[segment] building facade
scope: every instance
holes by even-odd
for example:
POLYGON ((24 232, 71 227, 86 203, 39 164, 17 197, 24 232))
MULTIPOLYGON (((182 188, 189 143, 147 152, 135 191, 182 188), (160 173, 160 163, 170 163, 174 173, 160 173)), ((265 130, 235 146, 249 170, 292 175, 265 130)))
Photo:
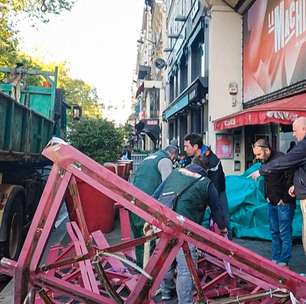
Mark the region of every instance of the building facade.
MULTIPOLYGON (((218 142, 226 140, 226 135, 215 131, 213 121, 223 116, 241 110, 242 92, 242 16, 223 1, 202 1, 192 0, 188 1, 178 0, 168 0, 167 5, 167 17, 168 51, 167 88, 167 96, 168 106, 164 113, 164 119, 168 122, 169 134, 169 140, 176 137, 182 150, 184 135, 192 132, 201 134, 205 143, 211 146, 213 150, 219 149, 218 142)), ((216 151, 223 160, 224 167, 227 173, 231 173, 232 165, 230 151, 224 151, 229 147, 224 147, 223 151, 216 151)), ((236 163, 241 161, 243 151, 241 148, 240 153, 236 153, 236 163)), ((236 138, 242 141, 243 134, 237 134, 236 138)), ((244 168, 240 167, 239 173, 244 168)))
POLYGON ((165 7, 162 2, 154 1, 145 1, 145 6, 143 14, 143 20, 141 34, 138 43, 137 68, 137 82, 135 96, 136 100, 135 104, 136 132, 140 139, 139 144, 141 149, 149 151, 155 150, 162 146, 162 138, 167 138, 167 128, 163 128, 163 123, 161 118, 161 114, 165 103, 165 87, 164 72, 166 67, 166 63, 163 58, 165 28, 165 7), (163 131, 164 136, 161 135, 163 131))
POLYGON ((265 138, 270 144, 272 148, 283 152, 287 152, 293 139, 291 127, 293 120, 300 116, 306 116, 306 71, 304 67, 306 60, 306 8, 305 1, 259 0, 251 2, 242 15, 243 21, 242 25, 243 39, 242 43, 243 83, 243 101, 241 110, 229 115, 214 120, 214 131, 228 134, 228 139, 233 140, 233 153, 235 158, 236 151, 243 150, 241 162, 241 167, 248 168, 253 162, 252 145, 258 138, 265 138), (236 134, 242 134, 239 144, 235 143, 236 134))
MULTIPOLYGON (((174 138, 178 139, 179 146, 183 150, 183 137, 190 132, 201 134, 204 142, 212 148, 222 161, 226 174, 240 174, 253 164, 252 144, 259 138, 267 138, 272 148, 285 152, 293 139, 291 125, 293 120, 299 116, 306 116, 306 73, 304 67, 306 56, 306 5, 304 0, 255 0, 165 0, 163 8, 164 26, 153 25, 161 14, 155 14, 151 7, 151 36, 147 38, 154 42, 158 40, 154 35, 161 35, 163 42, 158 54, 147 61, 150 71, 150 77, 142 82, 138 88, 138 94, 145 96, 145 90, 150 91, 154 82, 146 84, 146 81, 162 81, 158 84, 160 97, 159 120, 163 119, 163 126, 159 121, 162 131, 162 146, 166 145, 174 138), (158 58, 164 59, 168 67, 155 72, 154 62, 158 58)), ((148 109, 150 102, 146 101, 142 107, 148 109)), ((145 110, 146 115, 152 112, 145 110)))
POLYGON ((173 0, 167 2, 167 22, 166 26, 167 30, 168 45, 165 50, 168 65, 167 72, 167 107, 163 113, 163 118, 168 122, 168 140, 175 138, 177 139, 180 147, 182 147, 184 136, 190 132, 204 134, 208 131, 207 121, 208 115, 207 104, 208 82, 208 35, 207 20, 204 7, 200 1, 191 1, 173 0))

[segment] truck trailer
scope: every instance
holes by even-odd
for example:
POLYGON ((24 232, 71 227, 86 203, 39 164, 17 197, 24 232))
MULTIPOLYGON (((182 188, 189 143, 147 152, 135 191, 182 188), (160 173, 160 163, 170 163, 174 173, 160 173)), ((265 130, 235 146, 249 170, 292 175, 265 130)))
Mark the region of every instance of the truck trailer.
POLYGON ((63 137, 66 127, 66 112, 67 106, 64 101, 63 92, 57 88, 57 67, 53 73, 34 70, 28 70, 21 64, 14 68, 0 68, 0 72, 4 74, 4 80, 0 85, 0 257, 6 257, 16 260, 21 250, 24 238, 34 214, 50 170, 49 162, 41 154, 42 149, 54 135, 63 137), (39 79, 40 85, 27 85, 28 78, 39 79))

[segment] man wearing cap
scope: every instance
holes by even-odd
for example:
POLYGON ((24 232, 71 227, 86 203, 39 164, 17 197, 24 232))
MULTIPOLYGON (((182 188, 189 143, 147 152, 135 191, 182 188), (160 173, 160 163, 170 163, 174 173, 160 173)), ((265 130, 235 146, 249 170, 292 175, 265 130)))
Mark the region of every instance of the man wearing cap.
MULTIPOLYGON (((225 224, 224 211, 219 201, 219 195, 214 185, 207 176, 203 168, 205 165, 201 164, 202 160, 194 156, 193 163, 184 168, 174 170, 160 187, 162 188, 156 196, 159 201, 163 203, 165 197, 171 193, 180 194, 173 208, 175 212, 188 219, 196 223, 201 224, 203 215, 207 206, 211 208, 212 217, 223 235, 227 234, 227 229, 225 224)), ((177 272, 176 283, 176 287, 173 280, 175 267, 172 265, 162 281, 161 286, 162 300, 171 300, 175 289, 178 297, 178 304, 193 304, 193 281, 186 262, 185 256, 181 248, 176 257, 176 268, 177 272)), ((191 256, 196 264, 197 254, 195 246, 189 245, 191 256)))
MULTIPOLYGON (((157 188, 169 175, 173 169, 173 160, 177 159, 178 149, 176 146, 169 145, 164 149, 156 152, 152 154, 145 158, 136 171, 133 183, 137 188, 150 195, 152 195, 157 188)), ((131 228, 135 238, 139 238, 143 236, 143 232, 144 220, 136 215, 130 212, 131 228)), ((143 266, 143 255, 144 249, 143 245, 136 247, 136 257, 137 265, 141 267, 143 266)))
POLYGON ((228 203, 225 191, 225 175, 223 169, 222 164, 220 160, 212 150, 207 145, 203 145, 203 141, 201 136, 197 134, 192 133, 185 136, 184 141, 184 149, 187 155, 191 157, 197 156, 201 158, 205 164, 207 171, 207 175, 214 185, 218 192, 220 197, 220 203, 222 204, 224 211, 226 224, 228 231, 228 236, 230 240, 232 238, 230 226, 229 212, 228 203))
MULTIPOLYGON (((288 191, 293 182, 293 171, 287 170, 280 172, 272 173, 265 175, 265 194, 268 204, 268 215, 272 240, 272 260, 280 266, 287 267, 291 256, 292 246, 292 225, 295 209, 295 199, 289 195, 288 191)), ((282 156, 283 153, 272 150, 268 142, 263 139, 258 139, 253 146, 253 153, 256 159, 260 161, 266 165, 282 156)))
POLYGON ((294 121, 292 126, 293 130, 293 136, 297 139, 297 143, 288 153, 283 155, 276 159, 262 166, 259 171, 254 172, 251 176, 255 179, 260 175, 264 176, 268 175, 272 173, 276 173, 281 172, 288 169, 294 169, 294 174, 293 185, 289 189, 289 195, 297 198, 300 202, 301 209, 303 217, 302 240, 303 242, 304 252, 306 256, 306 117, 299 117, 294 121))

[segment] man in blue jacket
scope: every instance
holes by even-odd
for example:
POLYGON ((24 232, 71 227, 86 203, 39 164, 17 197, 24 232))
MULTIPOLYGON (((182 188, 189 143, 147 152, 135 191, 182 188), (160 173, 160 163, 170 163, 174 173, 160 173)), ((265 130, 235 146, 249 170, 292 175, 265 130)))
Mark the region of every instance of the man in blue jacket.
POLYGON ((305 255, 306 253, 306 117, 300 117, 294 121, 293 126, 293 136, 295 136, 298 142, 296 146, 292 150, 286 154, 262 166, 260 170, 253 173, 252 177, 256 179, 259 175, 265 176, 270 174, 284 171, 288 169, 294 169, 294 174, 293 185, 289 189, 288 193, 293 197, 295 197, 300 200, 301 208, 303 217, 303 221, 302 236, 303 244, 305 255))

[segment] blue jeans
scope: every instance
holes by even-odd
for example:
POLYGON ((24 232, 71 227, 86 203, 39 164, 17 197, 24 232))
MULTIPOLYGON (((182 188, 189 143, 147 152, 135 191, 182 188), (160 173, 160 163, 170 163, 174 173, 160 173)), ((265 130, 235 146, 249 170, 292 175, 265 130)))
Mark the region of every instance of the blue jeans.
MULTIPOLYGON (((193 288, 194 286, 191 275, 188 268, 183 250, 184 249, 180 249, 175 259, 176 263, 177 276, 176 281, 176 287, 174 281, 174 277, 175 263, 173 263, 162 281, 160 286, 162 295, 165 294, 171 294, 174 289, 176 288, 177 295, 178 299, 178 304, 193 304, 193 288)), ((197 261, 197 252, 195 246, 189 246, 192 258, 195 265, 197 261)))
POLYGON ((289 260, 291 256, 292 246, 292 225, 294 214, 295 209, 295 205, 290 204, 272 205, 270 202, 268 205, 268 213, 270 225, 270 229, 272 237, 272 260, 278 263, 283 263, 288 264, 289 260))

